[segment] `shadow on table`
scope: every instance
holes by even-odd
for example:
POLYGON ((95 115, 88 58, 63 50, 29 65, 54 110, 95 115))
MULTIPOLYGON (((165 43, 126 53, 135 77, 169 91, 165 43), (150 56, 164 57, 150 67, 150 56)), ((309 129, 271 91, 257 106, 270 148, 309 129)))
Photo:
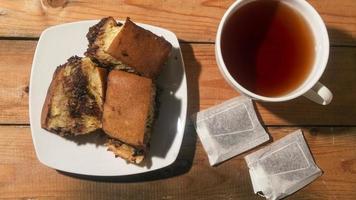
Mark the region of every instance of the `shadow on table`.
POLYGON ((355 49, 341 46, 353 45, 356 44, 356 39, 347 33, 337 29, 328 27, 328 30, 331 37, 331 46, 329 60, 326 70, 320 81, 332 91, 334 97, 331 103, 326 106, 319 105, 303 97, 298 98, 287 102, 276 103, 258 102, 256 106, 267 110, 273 115, 270 117, 266 117, 263 121, 265 125, 281 125, 272 123, 277 118, 284 121, 289 124, 306 126, 319 125, 356 125, 356 118, 353 117, 356 115, 356 97, 353 93, 356 89, 354 82, 356 78, 356 62, 355 49))
POLYGON ((150 181, 168 178, 181 175, 188 172, 191 168, 193 161, 195 153, 196 143, 197 138, 195 130, 191 122, 190 117, 192 114, 198 112, 200 103, 199 100, 199 86, 198 80, 200 73, 201 69, 201 65, 196 59, 191 44, 182 41, 181 47, 184 60, 185 64, 185 68, 187 80, 188 94, 188 107, 187 118, 184 133, 182 144, 180 151, 176 160, 173 164, 164 168, 149 172, 145 173, 125 176, 113 176, 109 177, 93 176, 80 175, 61 171, 57 170, 59 173, 76 178, 91 180, 95 181, 110 182, 137 182, 150 181))

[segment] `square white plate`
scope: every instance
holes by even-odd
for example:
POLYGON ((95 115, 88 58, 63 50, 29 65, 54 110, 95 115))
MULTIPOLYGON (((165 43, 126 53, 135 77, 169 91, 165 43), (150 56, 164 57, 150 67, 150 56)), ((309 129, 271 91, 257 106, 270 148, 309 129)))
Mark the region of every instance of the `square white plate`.
POLYGON ((144 24, 137 24, 140 26, 158 35, 163 37, 172 44, 173 48, 172 53, 167 64, 163 69, 157 83, 162 90, 160 96, 159 114, 153 128, 153 132, 151 140, 151 148, 147 160, 147 165, 142 167, 133 164, 129 164, 121 158, 115 158, 112 152, 108 152, 102 144, 97 145, 95 136, 86 136, 76 142, 59 136, 42 129, 40 125, 40 117, 43 104, 54 72, 57 66, 65 63, 68 58, 74 55, 83 56, 88 44, 86 37, 89 27, 99 21, 93 20, 65 24, 51 27, 47 29, 42 33, 38 42, 33 61, 30 82, 29 104, 31 129, 33 141, 35 148, 36 154, 40 162, 52 168, 67 172, 86 175, 105 176, 117 176, 134 174, 147 172, 165 167, 173 163, 176 159, 180 149, 184 132, 187 108, 187 92, 186 79, 183 61, 178 40, 174 33, 164 29, 144 24))

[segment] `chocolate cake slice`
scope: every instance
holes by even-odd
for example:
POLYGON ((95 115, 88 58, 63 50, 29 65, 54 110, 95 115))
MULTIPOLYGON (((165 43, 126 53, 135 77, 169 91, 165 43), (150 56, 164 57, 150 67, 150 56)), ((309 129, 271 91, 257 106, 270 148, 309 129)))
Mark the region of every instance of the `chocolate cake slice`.
POLYGON ((94 61, 101 64, 101 66, 111 68, 116 68, 126 70, 133 70, 121 63, 122 62, 108 54, 107 50, 115 37, 120 32, 122 24, 117 22, 113 17, 107 17, 102 19, 95 25, 89 28, 89 31, 86 36, 89 42, 87 51, 84 54, 89 57, 94 61))
POLYGON ((157 77, 162 67, 169 57, 172 47, 172 45, 162 37, 160 37, 149 31, 137 25, 127 18, 124 24, 118 23, 111 17, 103 19, 97 24, 90 28, 87 37, 89 42, 89 46, 85 55, 108 66, 116 66, 115 68, 136 73, 143 76, 154 79, 157 77))
POLYGON ((98 67, 91 59, 86 57, 82 58, 73 55, 65 64, 58 66, 54 74, 53 78, 47 93, 41 116, 41 124, 42 128, 60 135, 78 135, 90 133, 102 127, 101 117, 102 118, 107 73, 106 69, 98 67))

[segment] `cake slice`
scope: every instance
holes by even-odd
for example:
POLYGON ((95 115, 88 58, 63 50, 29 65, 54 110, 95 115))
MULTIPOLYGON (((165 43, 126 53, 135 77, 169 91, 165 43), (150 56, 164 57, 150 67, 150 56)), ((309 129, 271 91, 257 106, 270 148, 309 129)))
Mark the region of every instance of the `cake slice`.
POLYGON ((122 62, 113 57, 106 52, 113 40, 120 31, 122 24, 117 22, 113 17, 107 17, 102 19, 95 25, 89 28, 89 31, 86 36, 89 42, 87 51, 85 53, 86 56, 89 57, 96 62, 101 64, 101 66, 113 68, 114 67, 125 69, 125 68, 130 69, 121 63, 122 62))
POLYGON ((106 95, 106 100, 104 104, 103 123, 103 130, 110 138, 107 144, 108 150, 112 151, 115 155, 123 158, 130 162, 139 163, 143 160, 148 147, 148 142, 150 137, 152 124, 154 118, 155 96, 155 87, 150 79, 133 74, 118 70, 112 70, 108 76, 108 83, 106 95))
POLYGON ((140 74, 146 77, 153 78, 157 77, 165 61, 167 60, 172 48, 171 44, 162 37, 160 37, 147 30, 138 26, 134 23, 127 17, 126 21, 119 32, 113 40, 107 50, 108 53, 113 57, 121 61, 125 64, 131 67, 140 74))
POLYGON ((97 24, 89 29, 89 33, 87 35, 89 42, 89 47, 86 53, 86 55, 106 65, 116 66, 116 68, 128 71, 130 70, 140 75, 153 79, 157 77, 163 65, 169 57, 172 47, 172 45, 162 37, 160 37, 145 29, 137 25, 127 18, 124 24, 118 23, 111 17, 103 19, 97 24))
POLYGON ((65 64, 58 66, 54 74, 53 78, 47 93, 41 116, 41 124, 42 128, 60 135, 78 135, 90 133, 102 127, 101 118, 102 118, 106 79, 107 74, 106 69, 100 68, 87 57, 81 58, 73 55, 65 64))

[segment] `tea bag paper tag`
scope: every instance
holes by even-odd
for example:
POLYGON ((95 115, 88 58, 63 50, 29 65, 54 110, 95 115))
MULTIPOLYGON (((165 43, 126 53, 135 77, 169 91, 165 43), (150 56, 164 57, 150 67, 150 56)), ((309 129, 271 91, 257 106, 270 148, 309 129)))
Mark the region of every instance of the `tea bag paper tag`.
POLYGON ((243 96, 240 96, 227 101, 221 104, 200 112, 193 116, 193 122, 199 137, 208 156, 210 165, 215 165, 226 160, 253 148, 269 140, 269 136, 264 129, 258 120, 251 99, 243 96))
POLYGON ((266 147, 248 155, 245 157, 249 170, 254 192, 268 199, 280 199, 297 191, 311 182, 322 174, 321 170, 316 165, 305 141, 301 129, 290 134, 266 147))

